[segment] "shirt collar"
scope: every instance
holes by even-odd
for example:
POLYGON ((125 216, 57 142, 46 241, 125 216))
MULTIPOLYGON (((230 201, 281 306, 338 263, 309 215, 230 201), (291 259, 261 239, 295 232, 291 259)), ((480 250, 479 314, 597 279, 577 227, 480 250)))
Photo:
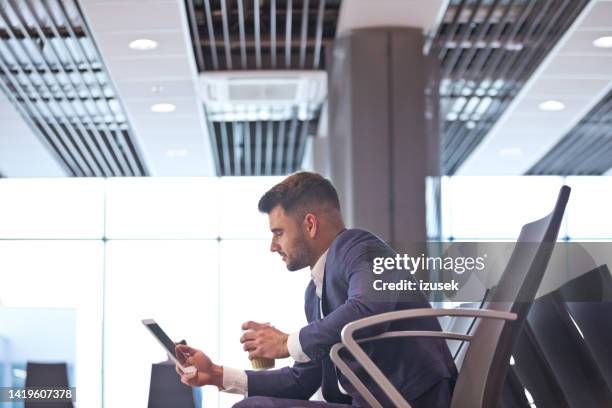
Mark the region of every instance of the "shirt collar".
POLYGON ((314 265, 311 270, 311 276, 313 281, 315 285, 317 297, 322 298, 322 292, 323 282, 325 270, 325 264, 328 251, 327 249, 319 258, 314 265))

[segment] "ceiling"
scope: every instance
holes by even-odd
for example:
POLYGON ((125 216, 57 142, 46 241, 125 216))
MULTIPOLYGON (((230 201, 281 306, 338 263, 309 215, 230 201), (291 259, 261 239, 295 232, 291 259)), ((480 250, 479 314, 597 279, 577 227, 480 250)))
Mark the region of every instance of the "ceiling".
POLYGON ((203 176, 216 174, 206 124, 199 97, 197 71, 192 50, 184 2, 177 0, 79 0, 81 10, 85 16, 127 111, 127 115, 137 136, 151 176, 203 176), (128 46, 131 41, 144 38, 156 41, 158 47, 148 50, 134 50, 128 46), (152 106, 159 103, 172 104, 176 110, 170 112, 152 112, 152 106))
POLYGON ((545 156, 539 159, 529 170, 526 174, 535 175, 600 175, 612 168, 612 90, 603 98, 566 133, 545 156))
MULTIPOLYGON (((290 0, 286 1, 242 0, 233 1, 217 0, 186 0, 194 53, 200 73, 240 70, 325 70, 325 49, 335 38, 341 0, 290 0)), ((317 132, 322 104, 306 108, 311 112, 306 119, 300 116, 296 105, 290 115, 282 120, 261 119, 246 121, 233 121, 211 120, 208 114, 208 128, 218 175, 277 175, 290 173, 300 169, 309 138, 317 132)))
POLYGON ((0 8, 0 70, 2 74, 0 86, 11 103, 61 167, 66 174, 73 176, 144 176, 148 174, 121 101, 118 97, 100 54, 76 4, 71 1, 57 2, 5 1, 0 8))
POLYGON ((441 114, 444 119, 443 132, 443 170, 445 174, 454 174, 481 142, 508 107, 534 71, 582 11, 588 0, 558 1, 504 0, 453 0, 449 5, 434 41, 433 51, 441 61, 441 114))
POLYGON ((612 0, 402 0, 82 0, 1 0, 0 5, 0 149, 0 177, 65 176, 150 176, 245 175, 285 174, 300 169, 313 141, 325 136, 325 104, 309 105, 307 118, 296 109, 283 120, 222 120, 207 114, 200 87, 200 74, 236 71, 316 71, 325 69, 325 49, 335 38, 357 28, 380 26, 421 26, 430 40, 428 50, 440 59, 442 78, 440 93, 443 122, 443 165, 445 174, 602 174, 612 167, 612 145, 608 139, 612 108, 612 49, 594 49, 593 39, 612 34, 612 0), (565 109, 558 112, 539 111, 538 105, 545 100, 562 100, 565 109), (129 48, 132 41, 145 38, 156 41, 157 47, 145 51, 129 48), (159 104, 173 107, 164 113, 153 107, 159 104))
POLYGON ((605 103, 612 88, 612 48, 596 48, 592 42, 599 37, 612 35, 612 2, 592 0, 588 3, 530 77, 486 136, 483 141, 456 172, 461 175, 490 174, 506 175, 529 174, 602 174, 612 166, 612 160, 595 157, 594 152, 603 152, 608 143, 605 139, 611 135, 605 124, 611 112, 611 106, 605 103), (554 111, 541 110, 539 104, 550 100, 560 102, 565 106, 562 110, 554 111))

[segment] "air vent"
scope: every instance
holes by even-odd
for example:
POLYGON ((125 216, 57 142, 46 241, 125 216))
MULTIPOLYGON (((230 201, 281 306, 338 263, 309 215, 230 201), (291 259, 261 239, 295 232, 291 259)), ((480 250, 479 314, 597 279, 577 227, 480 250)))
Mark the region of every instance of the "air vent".
POLYGON ((211 87, 202 86, 205 110, 214 151, 217 175, 243 175, 284 174, 300 169, 308 137, 316 135, 322 103, 325 99, 327 91, 325 68, 325 49, 335 38, 341 0, 185 0, 190 24, 195 59, 200 73, 217 83, 211 87), (237 76, 237 82, 228 80, 229 75, 236 77, 238 72, 244 72, 244 76, 237 76), (217 73, 221 74, 219 82, 212 79, 217 73), (286 74, 280 77, 280 70, 286 74), (257 80, 249 83, 249 78, 257 80))
POLYGON ((320 69, 324 67, 325 47, 334 40, 341 0, 186 0, 194 48, 194 52, 200 72, 236 70, 270 69, 275 70, 285 69, 289 70, 320 69))
POLYGON ((231 103, 260 103, 267 103, 270 101, 279 102, 291 101, 297 99, 298 84, 292 83, 276 83, 262 84, 236 83, 229 82, 228 87, 228 102, 231 103))
POLYGON ((312 121, 298 119, 296 111, 290 119, 286 120, 252 121, 212 122, 210 129, 214 145, 220 153, 217 162, 220 173, 226 176, 278 175, 290 173, 299 170, 303 159, 308 138, 317 130, 312 121))
POLYGON ((327 92, 326 73, 322 71, 232 71, 228 72, 205 73, 200 75, 201 80, 203 101, 210 120, 215 121, 289 120, 296 110, 300 120, 311 120, 325 99, 327 92))

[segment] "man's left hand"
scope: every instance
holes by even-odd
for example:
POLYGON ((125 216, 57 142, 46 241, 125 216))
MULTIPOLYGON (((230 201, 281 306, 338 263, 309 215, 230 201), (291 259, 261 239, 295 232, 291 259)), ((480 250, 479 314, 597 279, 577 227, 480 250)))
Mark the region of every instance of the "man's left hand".
POLYGON ((277 329, 267 324, 263 324, 251 321, 242 324, 242 330, 249 330, 241 336, 240 341, 243 345, 244 350, 249 352, 248 359, 261 358, 277 359, 289 357, 288 347, 287 346, 288 334, 284 333, 277 329))

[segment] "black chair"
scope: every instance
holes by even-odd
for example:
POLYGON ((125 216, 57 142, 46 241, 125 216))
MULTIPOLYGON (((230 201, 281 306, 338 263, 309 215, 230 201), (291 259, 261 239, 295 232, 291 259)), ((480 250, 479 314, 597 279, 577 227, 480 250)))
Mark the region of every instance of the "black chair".
MULTIPOLYGON (((69 387, 67 367, 66 363, 40 363, 28 362, 26 368, 26 379, 25 384, 26 388, 58 388, 65 389, 69 387)), ((31 400, 27 400, 24 404, 24 408, 73 408, 73 403, 68 401, 56 402, 39 401, 31 400)))
POLYGON ((609 388, 612 389, 612 354, 610 350, 612 343, 612 276, 607 266, 603 265, 567 283, 557 290, 558 299, 562 302, 571 316, 584 337, 585 344, 593 358, 609 388))
POLYGON ((536 406, 575 407, 589 406, 612 407, 612 356, 609 350, 612 343, 612 301, 612 277, 605 264, 568 282, 555 291, 546 295, 534 302, 513 352, 516 363, 514 368, 521 383, 531 394, 536 406))
POLYGON ((484 305, 484 309, 416 309, 391 312, 369 317, 347 324, 342 331, 342 342, 333 346, 330 356, 342 373, 372 407, 383 408, 355 373, 340 356, 339 351, 345 348, 365 370, 396 407, 410 407, 403 397, 358 344, 393 337, 434 337, 470 341, 455 388, 452 401, 452 408, 497 407, 500 401, 513 347, 542 279, 554 247, 571 188, 562 186, 555 207, 548 216, 523 226, 517 243, 507 266, 490 298, 484 305), (363 328, 402 319, 440 316, 458 316, 482 318, 478 322, 473 335, 444 332, 388 332, 367 339, 356 339, 354 333, 363 328))
POLYGON ((531 405, 525 393, 525 389, 512 365, 508 371, 504 388, 502 392, 501 401, 501 408, 531 408, 531 405))
POLYGON ((174 364, 164 363, 152 364, 148 404, 148 408, 195 408, 194 394, 192 388, 181 383, 180 378, 176 373, 174 364))

